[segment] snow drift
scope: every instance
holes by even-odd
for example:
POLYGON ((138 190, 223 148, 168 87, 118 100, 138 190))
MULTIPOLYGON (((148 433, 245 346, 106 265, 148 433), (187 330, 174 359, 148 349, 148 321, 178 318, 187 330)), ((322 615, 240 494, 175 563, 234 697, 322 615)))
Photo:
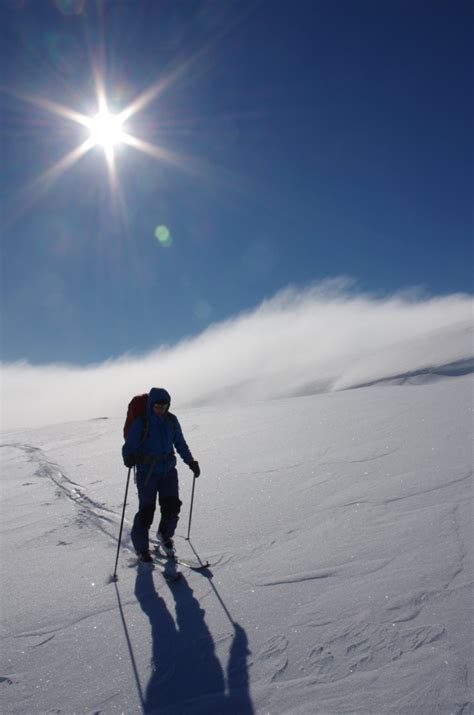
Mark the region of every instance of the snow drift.
POLYGON ((320 393, 402 376, 434 375, 447 370, 471 370, 474 353, 472 297, 464 295, 424 298, 408 293, 382 298, 357 294, 346 281, 336 280, 316 285, 304 291, 286 290, 251 311, 210 327, 200 335, 173 346, 164 346, 144 356, 126 356, 101 364, 82 367, 56 364, 36 366, 23 362, 3 365, 2 411, 3 429, 32 426, 103 416, 122 417, 131 395, 147 391, 154 385, 164 386, 171 392, 175 406, 223 404, 320 393), (35 409, 25 410, 25 398, 35 409))

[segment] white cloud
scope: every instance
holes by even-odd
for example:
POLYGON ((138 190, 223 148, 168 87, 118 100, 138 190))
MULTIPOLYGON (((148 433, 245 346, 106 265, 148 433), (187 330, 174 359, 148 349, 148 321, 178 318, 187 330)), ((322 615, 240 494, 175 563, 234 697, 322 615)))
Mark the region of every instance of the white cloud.
POLYGON ((165 387, 172 393, 174 406, 232 400, 257 400, 344 388, 470 359, 474 353, 472 331, 473 301, 471 296, 460 294, 426 299, 406 293, 383 298, 356 294, 344 279, 321 283, 304 290, 287 289, 253 310, 212 326, 195 338, 136 357, 126 356, 91 366, 55 365, 33 366, 25 362, 2 364, 2 429, 13 429, 102 416, 124 416, 130 397, 155 385, 165 387))

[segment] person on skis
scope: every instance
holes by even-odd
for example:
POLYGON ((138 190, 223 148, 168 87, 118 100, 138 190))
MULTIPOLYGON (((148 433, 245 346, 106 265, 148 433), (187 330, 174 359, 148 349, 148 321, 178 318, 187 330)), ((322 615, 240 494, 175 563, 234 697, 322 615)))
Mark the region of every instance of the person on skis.
POLYGON ((185 440, 177 417, 169 412, 171 397, 165 389, 153 387, 148 394, 145 418, 138 416, 131 423, 122 450, 124 465, 129 468, 136 466, 136 483, 138 494, 138 510, 134 518, 131 534, 133 546, 142 561, 152 561, 149 546, 149 530, 152 525, 158 499, 161 515, 157 536, 159 545, 167 555, 174 557, 174 546, 173 537, 178 521, 182 503, 179 497, 178 475, 174 448, 192 471, 196 479, 200 473, 199 464, 194 458, 185 440))

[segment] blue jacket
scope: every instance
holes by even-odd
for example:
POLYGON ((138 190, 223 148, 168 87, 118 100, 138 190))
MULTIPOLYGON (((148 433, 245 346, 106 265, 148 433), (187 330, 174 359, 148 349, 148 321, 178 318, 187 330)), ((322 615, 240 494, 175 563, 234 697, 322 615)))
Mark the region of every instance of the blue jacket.
POLYGON ((152 406, 155 401, 171 401, 169 393, 162 388, 152 388, 149 393, 147 403, 147 417, 146 422, 140 417, 135 418, 131 424, 127 437, 122 449, 124 459, 134 454, 137 459, 137 472, 149 472, 153 458, 157 458, 153 468, 153 473, 163 473, 176 466, 175 448, 185 463, 189 465, 193 461, 193 457, 185 440, 177 417, 169 412, 162 416, 158 416, 153 413, 152 406))

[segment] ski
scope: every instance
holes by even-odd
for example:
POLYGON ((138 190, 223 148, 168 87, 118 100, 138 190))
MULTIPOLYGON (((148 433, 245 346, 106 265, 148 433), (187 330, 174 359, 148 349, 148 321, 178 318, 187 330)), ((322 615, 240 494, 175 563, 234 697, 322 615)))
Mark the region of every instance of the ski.
POLYGON ((146 574, 155 571, 160 572, 164 579, 169 582, 174 582, 179 580, 183 574, 178 571, 168 573, 163 567, 163 562, 155 558, 150 562, 145 562, 137 558, 133 558, 129 560, 129 568, 137 568, 138 574, 146 574))
POLYGON ((189 562, 185 561, 178 557, 171 557, 174 562, 182 566, 190 569, 196 571, 202 571, 210 567, 211 564, 207 561, 202 563, 197 561, 195 562, 189 562))
POLYGON ((206 562, 194 561, 190 561, 182 559, 176 555, 170 555, 166 554, 162 551, 158 545, 154 549, 155 553, 155 557, 158 561, 158 563, 162 563, 168 561, 173 562, 191 570, 196 571, 202 571, 210 567, 211 564, 207 561, 206 562))

